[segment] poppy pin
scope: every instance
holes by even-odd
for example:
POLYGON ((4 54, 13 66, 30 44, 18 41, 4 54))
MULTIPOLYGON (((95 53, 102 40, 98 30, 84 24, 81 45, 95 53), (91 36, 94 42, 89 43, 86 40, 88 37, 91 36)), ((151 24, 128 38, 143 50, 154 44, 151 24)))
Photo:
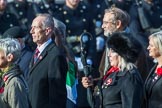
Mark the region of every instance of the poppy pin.
POLYGON ((39 56, 39 60, 40 60, 44 57, 41 56, 39 56))
POLYGON ((112 82, 112 78, 110 78, 106 81, 106 85, 110 85, 112 82))
POLYGON ((0 93, 1 95, 4 91, 4 87, 1 87, 0 89, 0 93))

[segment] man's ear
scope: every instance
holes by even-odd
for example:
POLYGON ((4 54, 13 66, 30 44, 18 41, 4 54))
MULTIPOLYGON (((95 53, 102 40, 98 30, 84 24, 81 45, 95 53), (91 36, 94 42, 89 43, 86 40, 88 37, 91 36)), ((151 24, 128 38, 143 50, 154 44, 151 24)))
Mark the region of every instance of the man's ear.
POLYGON ((45 30, 46 35, 47 35, 52 32, 52 29, 49 27, 48 26, 45 30))
POLYGON ((12 62, 14 58, 13 54, 9 53, 7 56, 7 60, 8 62, 12 62))
POLYGON ((120 20, 117 20, 116 23, 116 28, 119 29, 122 27, 122 24, 120 20))

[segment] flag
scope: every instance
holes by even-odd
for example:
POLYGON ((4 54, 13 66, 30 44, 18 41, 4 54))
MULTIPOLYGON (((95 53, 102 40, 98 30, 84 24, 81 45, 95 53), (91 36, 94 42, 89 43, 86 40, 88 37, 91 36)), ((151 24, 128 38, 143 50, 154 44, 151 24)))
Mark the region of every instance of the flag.
POLYGON ((75 65, 73 64, 74 63, 68 62, 69 68, 67 72, 66 81, 67 96, 67 98, 73 102, 75 105, 76 103, 77 95, 77 91, 76 86, 78 83, 76 76, 76 72, 75 65))

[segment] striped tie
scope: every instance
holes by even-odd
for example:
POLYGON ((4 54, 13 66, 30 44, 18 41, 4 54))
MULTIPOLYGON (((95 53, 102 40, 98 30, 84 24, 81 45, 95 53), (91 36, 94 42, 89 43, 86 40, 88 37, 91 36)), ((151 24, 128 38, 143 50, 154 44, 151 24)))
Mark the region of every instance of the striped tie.
POLYGON ((38 54, 40 53, 37 47, 34 54, 34 64, 35 64, 38 58, 38 54))

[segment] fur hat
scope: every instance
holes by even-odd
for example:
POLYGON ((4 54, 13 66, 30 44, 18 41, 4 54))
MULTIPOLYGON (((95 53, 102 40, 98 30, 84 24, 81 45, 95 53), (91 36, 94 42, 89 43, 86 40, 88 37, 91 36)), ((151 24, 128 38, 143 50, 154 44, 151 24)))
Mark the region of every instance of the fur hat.
POLYGON ((128 62, 132 62, 132 63, 136 62, 136 61, 138 57, 140 52, 141 52, 142 48, 142 47, 139 41, 134 38, 130 33, 120 32, 116 33, 114 33, 108 38, 107 43, 107 47, 110 48, 111 48, 116 52, 128 62))

